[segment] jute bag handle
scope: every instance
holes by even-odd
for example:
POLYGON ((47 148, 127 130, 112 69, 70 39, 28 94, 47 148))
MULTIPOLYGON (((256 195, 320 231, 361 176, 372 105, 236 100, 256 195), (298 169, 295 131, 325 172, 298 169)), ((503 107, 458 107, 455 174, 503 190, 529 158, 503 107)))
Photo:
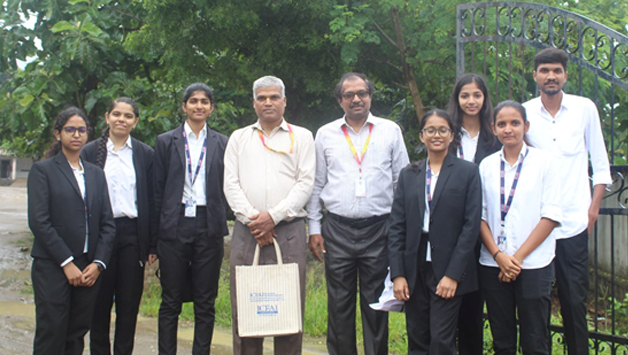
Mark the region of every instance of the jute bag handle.
MULTIPOLYGON (((272 243, 274 246, 276 254, 277 262, 278 265, 283 265, 283 263, 281 251, 279 246, 277 242, 276 242, 273 237, 273 241, 272 243)), ((253 262, 252 266, 257 266, 259 265, 259 261, 260 249, 259 244, 256 244, 256 248, 255 250, 253 262)))

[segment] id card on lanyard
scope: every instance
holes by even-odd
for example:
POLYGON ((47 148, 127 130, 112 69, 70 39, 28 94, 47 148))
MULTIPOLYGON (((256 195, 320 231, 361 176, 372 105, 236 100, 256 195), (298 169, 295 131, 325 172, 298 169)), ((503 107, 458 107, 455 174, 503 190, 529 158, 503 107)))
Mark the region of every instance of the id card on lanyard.
MULTIPOLYGON (((184 129, 183 134, 185 141, 185 145, 187 161, 187 166, 188 174, 190 179, 192 190, 195 182, 200 172, 203 160, 206 153, 206 149, 207 137, 205 137, 203 145, 198 162, 194 175, 192 175, 192 166, 191 155, 188 141, 186 133, 184 129)), ((196 218, 196 201, 193 195, 185 201, 185 217, 192 218, 196 218)))
POLYGON ((519 179, 523 163, 525 158, 529 152, 529 148, 526 148, 526 152, 520 159, 514 178, 507 201, 505 198, 505 163, 503 159, 501 160, 500 167, 500 197, 501 215, 500 232, 497 238, 497 246, 500 251, 506 253, 508 246, 507 234, 505 230, 505 219, 510 209, 519 179))
POLYGON ((360 155, 359 156, 355 147, 352 142, 347 129, 345 125, 342 126, 342 130, 350 148, 353 155, 355 159, 358 164, 359 170, 359 175, 355 182, 355 197, 367 197, 366 185, 365 180, 362 175, 362 169, 361 165, 370 142, 371 135, 373 128, 373 124, 368 122, 369 126, 369 132, 366 140, 360 155))
MULTIPOLYGON (((430 214, 431 214, 432 192, 432 174, 431 169, 428 162, 427 164, 426 162, 427 167, 426 178, 426 194, 428 203, 427 207, 430 214)), ((427 242, 426 257, 426 261, 431 262, 431 245, 429 240, 429 238, 427 242)), ((428 234, 429 236, 429 231, 428 234)))

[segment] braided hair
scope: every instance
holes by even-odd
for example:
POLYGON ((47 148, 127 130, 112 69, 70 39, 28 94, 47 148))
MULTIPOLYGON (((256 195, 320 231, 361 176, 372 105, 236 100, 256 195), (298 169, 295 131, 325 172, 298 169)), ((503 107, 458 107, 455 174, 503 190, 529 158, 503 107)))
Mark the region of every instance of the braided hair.
MULTIPOLYGON (((89 129, 89 121, 86 114, 83 110, 73 106, 69 106, 62 111, 56 118, 53 127, 53 131, 61 133, 63 127, 71 117, 76 116, 74 115, 81 117, 85 122, 88 129, 89 129)), ((49 158, 54 156, 58 154, 61 149, 61 141, 54 139, 50 146, 48 150, 44 154, 44 158, 49 158)))
MULTIPOLYGON (((107 127, 103 131, 101 136, 99 140, 96 161, 96 165, 103 169, 105 165, 106 161, 107 153, 107 145, 109 137, 110 128, 107 124, 107 127)), ((139 116, 139 108, 137 104, 130 98, 126 97, 120 97, 112 101, 108 109, 107 114, 111 113, 118 103, 125 103, 131 106, 136 118, 140 117, 139 116)))

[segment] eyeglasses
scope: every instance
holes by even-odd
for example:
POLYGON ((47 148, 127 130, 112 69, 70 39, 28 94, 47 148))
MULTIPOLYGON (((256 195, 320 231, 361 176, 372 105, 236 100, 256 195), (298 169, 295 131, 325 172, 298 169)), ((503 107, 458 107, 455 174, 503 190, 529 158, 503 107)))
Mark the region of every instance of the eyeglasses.
POLYGON ((87 132, 87 127, 83 127, 66 126, 62 128, 67 134, 72 135, 74 135, 78 130, 79 136, 84 136, 87 132))
POLYGON ((422 134, 428 137, 434 137, 438 131, 439 135, 439 136, 443 137, 447 135, 451 132, 453 132, 452 130, 445 127, 436 128, 432 127, 429 127, 422 130, 421 131, 422 134))
POLYGON ((356 92, 358 93, 348 92, 344 93, 341 95, 344 100, 347 101, 353 100, 356 94, 360 99, 364 99, 367 98, 370 94, 370 92, 368 91, 362 90, 360 91, 356 92))

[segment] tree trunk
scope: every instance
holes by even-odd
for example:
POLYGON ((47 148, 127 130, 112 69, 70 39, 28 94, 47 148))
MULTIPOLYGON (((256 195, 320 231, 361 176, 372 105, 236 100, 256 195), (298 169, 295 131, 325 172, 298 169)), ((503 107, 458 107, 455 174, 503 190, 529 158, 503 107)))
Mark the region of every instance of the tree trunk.
POLYGON ((403 77, 411 93, 413 103, 415 107, 415 111, 418 119, 422 117, 424 113, 424 104, 423 106, 421 95, 418 88, 412 65, 408 63, 406 55, 407 49, 403 35, 401 22, 398 7, 393 6, 390 11, 395 33, 397 48, 399 50, 401 57, 403 77))

